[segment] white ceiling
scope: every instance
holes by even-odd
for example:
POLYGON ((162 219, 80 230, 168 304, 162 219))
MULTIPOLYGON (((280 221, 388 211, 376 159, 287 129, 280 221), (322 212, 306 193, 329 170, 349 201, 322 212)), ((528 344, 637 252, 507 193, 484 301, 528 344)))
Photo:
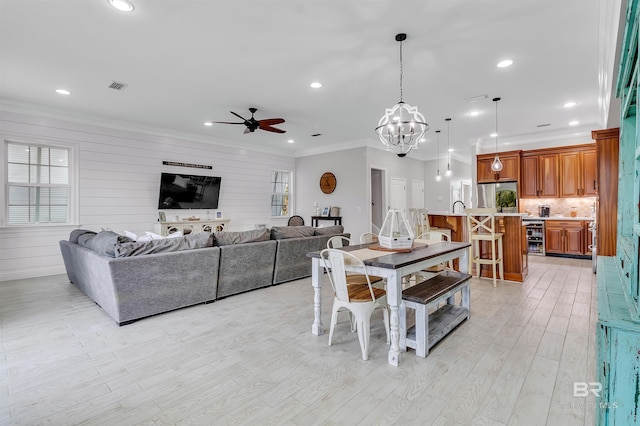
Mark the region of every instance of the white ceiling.
POLYGON ((404 67, 404 101, 419 108, 430 125, 426 145, 410 154, 413 158, 435 158, 435 130, 442 130, 440 139, 443 152, 447 141, 445 117, 452 117, 450 143, 456 155, 469 158, 477 144, 490 150, 494 148, 495 105, 490 98, 500 97, 498 123, 500 150, 507 150, 516 143, 581 137, 590 142, 590 130, 602 128, 598 103, 598 0, 457 0, 385 1, 363 0, 199 1, 133 0, 136 9, 131 13, 118 12, 104 0, 0 0, 0 97, 5 108, 29 108, 114 126, 140 129, 237 146, 297 155, 359 145, 381 146, 373 131, 385 109, 399 101, 399 45, 394 36, 401 31, 409 35, 403 45, 404 67), (204 121, 236 121, 230 110, 249 117, 248 107, 258 107, 256 118, 284 117, 284 135, 259 131, 243 135, 244 126, 220 125, 205 128, 204 121), (123 92, 107 88, 113 80, 129 84, 123 92), (505 57, 514 60, 512 67, 500 69, 495 65, 505 57), (471 104, 464 99, 486 94, 488 99, 471 104), (69 97, 54 93, 58 87, 72 91, 69 97), (308 87, 313 80, 324 83, 320 90, 308 87), (578 103, 573 109, 562 108, 569 99, 578 103), (475 118, 467 114, 474 108, 482 113, 475 118), (568 126, 570 120, 579 120, 580 126, 568 126))

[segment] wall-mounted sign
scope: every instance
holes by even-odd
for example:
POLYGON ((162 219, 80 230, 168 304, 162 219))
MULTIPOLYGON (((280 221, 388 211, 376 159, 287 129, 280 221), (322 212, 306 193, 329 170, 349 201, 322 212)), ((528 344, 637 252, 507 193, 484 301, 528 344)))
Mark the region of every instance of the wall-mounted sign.
POLYGON ((212 169, 212 166, 208 165, 203 165, 186 163, 178 162, 167 161, 163 161, 162 164, 165 165, 174 166, 185 167, 203 169, 212 169))

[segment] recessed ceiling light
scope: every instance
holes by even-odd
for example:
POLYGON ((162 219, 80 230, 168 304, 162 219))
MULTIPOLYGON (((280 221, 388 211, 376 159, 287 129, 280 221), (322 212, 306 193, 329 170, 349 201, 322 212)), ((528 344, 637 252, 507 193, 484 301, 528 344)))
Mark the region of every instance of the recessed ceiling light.
POLYGON ((312 82, 310 85, 311 88, 320 88, 322 87, 322 83, 318 82, 312 82))
POLYGON ((495 138, 496 137, 499 135, 496 133, 491 133, 490 136, 491 137, 495 138))
POLYGON ((287 142, 291 144, 295 143, 294 142, 294 140, 293 139, 289 139, 287 142))
POLYGON ((471 111, 467 114, 470 116, 477 116, 481 113, 478 111, 471 111))
POLYGON ((109 0, 109 3, 115 8, 121 11, 126 12, 130 12, 134 10, 134 6, 133 5, 130 1, 126 0, 109 0))
POLYGON ((507 67, 513 64, 513 61, 509 59, 508 59, 500 61, 497 65, 497 67, 502 68, 507 67))
POLYGON ((453 148, 449 148, 448 150, 449 152, 453 152, 455 150, 453 148))
POLYGON ((63 89, 58 89, 57 88, 56 93, 64 95, 70 95, 71 92, 67 90, 63 89))
POLYGON ((208 121, 203 124, 206 126, 213 126, 213 123, 210 121, 208 121))
POLYGON ((572 121, 568 123, 570 126, 575 126, 579 124, 580 122, 576 120, 572 121))
POLYGON ((572 101, 566 103, 562 106, 565 108, 570 108, 576 106, 576 102, 572 101))

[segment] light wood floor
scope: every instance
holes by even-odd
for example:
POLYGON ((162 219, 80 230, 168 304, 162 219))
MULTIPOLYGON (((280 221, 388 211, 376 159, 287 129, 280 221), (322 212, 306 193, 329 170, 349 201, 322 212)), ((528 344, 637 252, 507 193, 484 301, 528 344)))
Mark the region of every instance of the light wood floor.
POLYGON ((120 327, 61 275, 0 283, 0 425, 138 425, 234 425, 373 425, 377 424, 436 425, 593 425, 594 398, 573 398, 573 383, 595 381, 595 280, 590 261, 530 256, 530 275, 525 283, 502 282, 494 289, 490 280, 473 280, 471 287, 472 304, 471 317, 437 345, 426 359, 416 357, 412 350, 403 354, 401 367, 389 366, 381 314, 374 314, 369 361, 361 360, 357 337, 345 321, 337 326, 332 347, 327 345, 332 296, 327 283, 323 296, 325 335, 311 335, 313 293, 309 278, 163 314, 120 327))

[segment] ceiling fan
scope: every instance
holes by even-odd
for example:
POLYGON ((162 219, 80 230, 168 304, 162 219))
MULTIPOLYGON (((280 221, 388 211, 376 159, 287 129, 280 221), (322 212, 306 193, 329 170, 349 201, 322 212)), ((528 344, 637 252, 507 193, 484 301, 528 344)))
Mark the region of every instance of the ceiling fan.
POLYGON ((228 124, 244 124, 246 128, 243 133, 251 133, 258 129, 276 133, 284 133, 287 131, 273 127, 273 125, 280 124, 285 122, 285 120, 281 118, 276 118, 257 120, 254 118, 254 114, 257 110, 257 108, 248 108, 251 113, 251 118, 247 119, 232 111, 230 111, 232 114, 243 120, 243 122, 213 122, 211 123, 228 124))

